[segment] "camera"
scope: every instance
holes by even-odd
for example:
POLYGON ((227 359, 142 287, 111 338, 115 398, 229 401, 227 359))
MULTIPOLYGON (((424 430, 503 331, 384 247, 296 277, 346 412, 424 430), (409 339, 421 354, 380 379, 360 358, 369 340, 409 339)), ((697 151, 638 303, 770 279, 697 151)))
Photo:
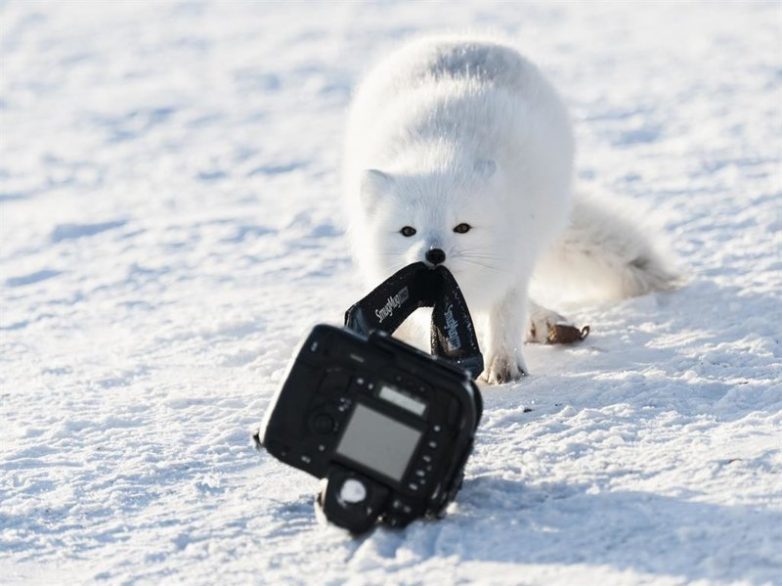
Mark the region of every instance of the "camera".
POLYGON ((438 518, 460 489, 466 463, 482 412, 482 397, 473 380, 483 369, 483 360, 466 302, 452 274, 443 266, 432 267, 419 262, 400 269, 346 311, 344 328, 318 324, 301 344, 254 440, 256 444, 281 461, 323 480, 316 508, 327 520, 356 534, 369 530, 378 519, 391 527, 403 527, 418 517, 438 518), (432 307, 431 332, 431 356, 390 336, 419 307, 432 307))
POLYGON ((369 530, 377 520, 393 527, 403 527, 418 517, 437 518, 458 492, 481 413, 481 395, 467 371, 447 359, 427 354, 390 336, 387 332, 376 328, 367 334, 328 325, 317 325, 305 339, 291 363, 285 381, 271 403, 254 441, 277 459, 326 481, 316 501, 328 520, 356 534, 369 530))

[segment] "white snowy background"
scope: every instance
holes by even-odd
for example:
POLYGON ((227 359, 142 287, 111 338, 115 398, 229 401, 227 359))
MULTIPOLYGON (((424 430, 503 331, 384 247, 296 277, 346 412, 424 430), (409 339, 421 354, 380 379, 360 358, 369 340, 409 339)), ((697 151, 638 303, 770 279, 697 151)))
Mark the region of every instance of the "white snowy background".
POLYGON ((0 583, 246 584, 250 583, 587 584, 782 583, 782 5, 778 2, 468 2, 274 3, 245 1, 40 2, 0 2, 0 583), (547 73, 568 101, 578 132, 580 186, 616 192, 652 212, 691 274, 690 284, 678 292, 607 304, 585 304, 564 308, 593 331, 586 343, 571 348, 527 346, 532 376, 518 384, 485 388, 486 412, 462 492, 444 520, 358 538, 316 524, 311 503, 318 481, 252 450, 250 438, 298 340, 318 321, 339 323, 343 310, 363 292, 349 257, 339 199, 340 143, 351 90, 371 63, 410 35, 466 27, 508 34, 547 73))

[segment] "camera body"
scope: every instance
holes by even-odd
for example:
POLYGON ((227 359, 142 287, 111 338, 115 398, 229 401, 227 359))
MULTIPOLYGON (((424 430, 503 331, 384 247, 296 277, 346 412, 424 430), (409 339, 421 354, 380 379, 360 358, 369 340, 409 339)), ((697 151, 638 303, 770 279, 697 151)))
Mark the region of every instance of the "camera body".
POLYGON ((445 359, 429 355, 378 330, 366 335, 327 325, 317 325, 305 339, 290 366, 285 381, 269 407, 255 441, 279 460, 327 481, 317 500, 328 520, 357 534, 368 529, 379 518, 388 525, 400 527, 421 516, 437 517, 458 492, 481 413, 480 394, 466 371, 445 359))

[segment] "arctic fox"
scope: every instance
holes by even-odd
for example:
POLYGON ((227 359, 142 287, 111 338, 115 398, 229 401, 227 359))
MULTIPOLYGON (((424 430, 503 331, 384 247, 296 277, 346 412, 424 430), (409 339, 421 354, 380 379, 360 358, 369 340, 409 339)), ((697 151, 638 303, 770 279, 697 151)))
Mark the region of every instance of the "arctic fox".
POLYGON ((677 277, 649 238, 641 234, 633 222, 617 216, 609 205, 572 196, 574 146, 570 120, 560 97, 536 67, 505 42, 487 38, 442 36, 418 39, 390 55, 368 74, 354 97, 348 121, 344 161, 344 187, 354 255, 369 285, 373 286, 406 264, 418 261, 445 265, 454 275, 475 318, 485 362, 484 381, 499 383, 516 380, 527 372, 522 350, 524 341, 545 341, 563 317, 528 299, 530 279, 580 277, 598 283, 609 294, 620 298, 673 287, 677 277))

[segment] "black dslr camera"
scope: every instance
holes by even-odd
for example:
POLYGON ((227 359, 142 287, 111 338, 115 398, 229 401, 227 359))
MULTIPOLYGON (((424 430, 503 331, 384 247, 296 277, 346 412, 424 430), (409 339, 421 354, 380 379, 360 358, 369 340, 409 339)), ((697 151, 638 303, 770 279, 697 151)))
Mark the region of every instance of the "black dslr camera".
POLYGON ((377 519, 392 527, 402 527, 418 517, 438 517, 458 492, 482 410, 481 396, 473 380, 484 367, 467 307, 452 274, 443 267, 432 269, 418 262, 395 274, 346 312, 346 329, 320 324, 308 335, 291 364, 283 385, 271 403, 259 432, 255 435, 256 443, 280 460, 326 481, 316 501, 326 519, 358 535, 372 527, 377 519), (420 306, 432 306, 432 356, 389 336, 408 316, 420 306))

